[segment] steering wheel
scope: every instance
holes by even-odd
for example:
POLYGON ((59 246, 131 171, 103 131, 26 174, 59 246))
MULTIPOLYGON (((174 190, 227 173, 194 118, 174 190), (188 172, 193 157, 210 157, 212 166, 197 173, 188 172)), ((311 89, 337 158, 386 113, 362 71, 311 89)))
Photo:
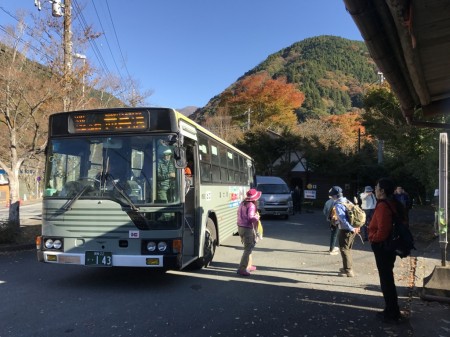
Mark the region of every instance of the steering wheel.
POLYGON ((60 193, 60 196, 67 197, 72 197, 74 196, 84 188, 83 184, 78 181, 68 181, 70 182, 66 182, 60 193))

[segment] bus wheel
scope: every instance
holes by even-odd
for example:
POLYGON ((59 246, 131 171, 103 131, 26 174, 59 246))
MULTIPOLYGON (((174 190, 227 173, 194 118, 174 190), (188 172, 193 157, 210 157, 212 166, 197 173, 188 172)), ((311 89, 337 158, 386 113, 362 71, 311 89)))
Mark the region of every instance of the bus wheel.
POLYGON ((210 264, 213 259, 217 245, 217 234, 215 226, 213 221, 208 217, 205 234, 204 248, 203 257, 200 258, 193 263, 193 267, 199 269, 206 267, 210 264))

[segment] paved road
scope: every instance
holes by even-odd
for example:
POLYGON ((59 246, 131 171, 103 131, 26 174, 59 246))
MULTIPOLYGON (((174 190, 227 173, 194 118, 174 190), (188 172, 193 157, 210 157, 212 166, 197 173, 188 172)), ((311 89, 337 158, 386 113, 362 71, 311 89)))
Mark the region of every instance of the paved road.
MULTIPOLYGON (((275 219, 265 220, 265 238, 254 251, 254 262, 259 269, 247 278, 237 276, 236 270, 242 251, 238 237, 232 237, 219 249, 211 266, 200 271, 175 271, 161 274, 142 269, 126 268, 101 269, 72 266, 56 266, 37 263, 34 251, 0 253, 0 286, 2 297, 0 308, 0 337, 21 336, 251 336, 412 336, 412 329, 410 323, 400 326, 383 325, 374 318, 375 314, 383 305, 374 259, 369 247, 360 241, 356 242, 354 253, 356 278, 343 278, 338 276, 341 260, 340 256, 329 256, 326 251, 330 233, 319 211, 291 217, 288 221, 275 219)), ((396 263, 396 278, 402 307, 409 308, 410 259, 404 259, 396 263)))
MULTIPOLYGON (((40 224, 42 220, 42 203, 39 199, 39 201, 30 201, 20 206, 19 211, 20 215, 21 225, 29 225, 40 224)), ((8 219, 9 213, 9 208, 3 205, 0 209, 0 221, 8 219)))

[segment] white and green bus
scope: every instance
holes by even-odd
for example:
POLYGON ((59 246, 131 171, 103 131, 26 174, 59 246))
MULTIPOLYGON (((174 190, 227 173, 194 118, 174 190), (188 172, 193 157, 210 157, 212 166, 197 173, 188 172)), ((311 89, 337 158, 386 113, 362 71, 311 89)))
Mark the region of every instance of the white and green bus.
POLYGON ((165 108, 119 108, 65 112, 51 115, 49 122, 49 137, 46 152, 42 224, 42 234, 36 241, 38 260, 46 263, 109 267, 116 266, 143 267, 167 269, 182 269, 189 265, 199 268, 206 267, 212 261, 216 247, 236 231, 237 207, 251 184, 254 174, 253 162, 250 157, 176 111, 165 108))

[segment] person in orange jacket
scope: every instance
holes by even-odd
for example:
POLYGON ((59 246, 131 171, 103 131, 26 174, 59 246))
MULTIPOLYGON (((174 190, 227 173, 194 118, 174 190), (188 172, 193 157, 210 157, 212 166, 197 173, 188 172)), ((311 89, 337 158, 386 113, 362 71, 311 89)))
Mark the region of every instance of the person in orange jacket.
POLYGON ((381 178, 375 187, 375 192, 377 200, 377 204, 368 229, 369 233, 369 239, 374 254, 379 276, 381 288, 385 302, 385 306, 384 310, 377 313, 377 318, 386 323, 399 323, 405 320, 405 317, 401 314, 398 303, 398 296, 396 288, 393 270, 396 258, 396 253, 385 249, 385 241, 387 241, 393 228, 394 216, 405 220, 404 207, 395 199, 394 194, 395 184, 389 179, 381 178))

